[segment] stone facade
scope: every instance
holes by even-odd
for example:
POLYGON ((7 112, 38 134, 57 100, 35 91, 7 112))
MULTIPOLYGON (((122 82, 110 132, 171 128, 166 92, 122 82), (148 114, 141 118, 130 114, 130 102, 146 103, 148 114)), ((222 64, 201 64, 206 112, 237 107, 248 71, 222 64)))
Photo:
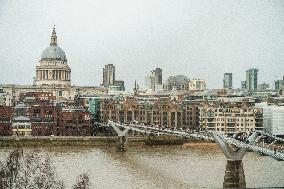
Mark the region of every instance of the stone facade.
POLYGON ((198 103, 190 101, 182 101, 174 100, 169 97, 165 98, 152 98, 130 97, 125 98, 120 99, 114 98, 101 99, 100 104, 100 121, 106 124, 108 120, 116 121, 114 122, 128 123, 133 121, 137 121, 141 123, 159 125, 167 127, 176 128, 182 128, 195 129, 199 126, 198 113, 198 103))
POLYGON ((250 132, 256 130, 263 130, 263 109, 261 108, 253 107, 248 105, 244 102, 235 103, 227 102, 222 102, 219 101, 215 102, 204 102, 200 110, 200 130, 210 130, 223 132, 226 134, 238 132, 250 132))

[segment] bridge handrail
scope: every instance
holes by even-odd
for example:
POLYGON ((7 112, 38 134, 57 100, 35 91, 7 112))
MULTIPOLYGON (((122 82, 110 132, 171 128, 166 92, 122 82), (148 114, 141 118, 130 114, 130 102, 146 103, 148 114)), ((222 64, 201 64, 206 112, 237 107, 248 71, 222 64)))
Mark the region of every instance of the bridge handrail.
POLYGON ((247 144, 240 141, 236 139, 232 138, 226 137, 222 134, 214 131, 209 131, 209 132, 218 136, 225 142, 231 144, 232 144, 240 148, 245 148, 256 152, 260 152, 276 159, 284 160, 284 153, 279 152, 275 153, 275 151, 268 149, 252 145, 253 144, 247 144))

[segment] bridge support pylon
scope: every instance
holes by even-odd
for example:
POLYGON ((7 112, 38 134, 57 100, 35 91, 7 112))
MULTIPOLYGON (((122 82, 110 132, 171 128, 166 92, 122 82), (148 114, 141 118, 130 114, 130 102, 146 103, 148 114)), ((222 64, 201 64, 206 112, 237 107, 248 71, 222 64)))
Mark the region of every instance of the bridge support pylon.
POLYGON ((121 152, 126 150, 126 144, 125 146, 127 139, 127 134, 130 129, 127 128, 123 130, 123 131, 118 128, 120 127, 117 127, 111 120, 110 122, 109 120, 108 125, 112 127, 118 135, 118 139, 117 150, 121 152))
POLYGON ((213 133, 212 132, 212 136, 220 148, 223 152, 227 159, 227 163, 225 173, 223 185, 223 188, 246 188, 246 184, 245 177, 242 160, 246 152, 246 148, 239 148, 233 145, 229 144, 228 144, 224 141, 217 135, 213 133))

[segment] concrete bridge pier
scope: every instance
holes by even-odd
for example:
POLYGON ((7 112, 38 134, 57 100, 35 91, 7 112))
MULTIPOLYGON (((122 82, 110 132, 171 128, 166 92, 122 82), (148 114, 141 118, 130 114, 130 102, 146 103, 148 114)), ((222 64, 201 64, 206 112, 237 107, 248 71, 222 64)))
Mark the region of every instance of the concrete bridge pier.
POLYGON ((118 140, 117 149, 119 151, 125 151, 126 149, 126 144, 125 146, 126 140, 126 136, 118 136, 118 140))
POLYGON ((120 127, 118 127, 111 121, 109 121, 108 126, 111 126, 115 131, 118 135, 118 139, 117 150, 121 152, 126 150, 126 144, 125 146, 127 139, 127 134, 130 129, 127 128, 123 130, 123 131, 118 128, 120 127))
POLYGON ((223 185, 223 188, 246 188, 246 184, 245 177, 242 160, 246 152, 246 148, 239 148, 233 145, 228 144, 221 139, 218 135, 214 134, 212 134, 212 136, 219 146, 220 148, 223 152, 227 159, 227 163, 225 173, 223 185))

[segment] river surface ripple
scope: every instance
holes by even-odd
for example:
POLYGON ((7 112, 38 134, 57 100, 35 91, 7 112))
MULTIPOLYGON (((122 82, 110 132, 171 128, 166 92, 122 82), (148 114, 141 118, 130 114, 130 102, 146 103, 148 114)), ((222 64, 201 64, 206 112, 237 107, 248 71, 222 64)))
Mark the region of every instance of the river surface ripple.
MULTIPOLYGON (((89 174, 91 183, 91 188, 114 189, 135 189, 133 188, 146 189, 150 188, 157 189, 162 189, 167 188, 171 189, 204 188, 222 188, 223 181, 226 164, 226 159, 221 151, 216 147, 211 147, 205 148, 201 147, 187 148, 180 146, 136 146, 128 147, 126 152, 117 152, 114 147, 65 147, 37 148, 38 153, 48 153, 50 156, 56 169, 57 175, 63 179, 66 187, 70 189, 75 182, 78 175, 85 172, 89 174)), ((284 163, 265 156, 260 156, 249 151, 245 156, 243 161, 247 188, 274 187, 284 187, 284 163)), ((13 148, 2 148, 0 151, 0 158, 3 159, 13 148)), ((24 148, 24 151, 32 151, 35 149, 29 148, 24 148)))

